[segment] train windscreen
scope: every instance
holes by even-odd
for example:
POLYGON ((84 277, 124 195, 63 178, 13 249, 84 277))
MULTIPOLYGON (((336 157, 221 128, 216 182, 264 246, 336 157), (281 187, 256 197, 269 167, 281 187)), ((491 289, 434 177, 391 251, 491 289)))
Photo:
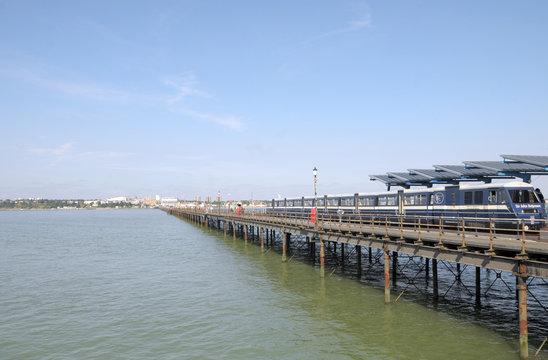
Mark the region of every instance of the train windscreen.
POLYGON ((539 201, 536 196, 533 190, 509 190, 509 194, 511 199, 513 203, 523 204, 524 203, 538 203, 539 201))

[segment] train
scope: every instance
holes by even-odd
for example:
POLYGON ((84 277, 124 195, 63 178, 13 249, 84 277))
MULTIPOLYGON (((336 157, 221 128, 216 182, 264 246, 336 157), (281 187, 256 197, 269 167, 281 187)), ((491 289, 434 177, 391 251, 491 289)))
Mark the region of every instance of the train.
POLYGON ((406 222, 415 221, 419 216, 423 217, 424 221, 433 223, 442 218, 444 223, 449 222, 457 222, 464 218, 474 225, 510 228, 522 227, 526 230, 538 230, 547 226, 547 212, 544 206, 544 198, 540 190, 524 182, 515 181, 506 183, 468 184, 448 185, 444 187, 420 189, 405 189, 394 192, 372 193, 358 193, 342 195, 325 195, 317 198, 317 205, 313 196, 281 199, 272 199, 269 205, 269 211, 276 212, 290 212, 308 214, 315 207, 319 214, 356 214, 386 217, 398 217, 403 217, 406 222))

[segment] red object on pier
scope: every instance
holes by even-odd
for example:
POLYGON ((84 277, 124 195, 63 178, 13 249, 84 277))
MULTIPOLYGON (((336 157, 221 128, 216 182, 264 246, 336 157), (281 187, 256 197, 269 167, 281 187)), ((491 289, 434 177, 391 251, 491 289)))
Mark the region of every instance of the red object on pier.
POLYGON ((310 214, 310 221, 313 223, 317 222, 316 221, 316 209, 314 208, 312 208, 310 214))

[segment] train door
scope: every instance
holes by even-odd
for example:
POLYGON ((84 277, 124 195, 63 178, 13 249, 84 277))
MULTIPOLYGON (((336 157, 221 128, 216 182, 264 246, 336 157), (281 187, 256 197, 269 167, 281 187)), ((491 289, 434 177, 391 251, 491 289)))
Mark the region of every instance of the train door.
POLYGON ((446 190, 445 196, 445 200, 444 217, 449 218, 453 218, 452 220, 456 221, 456 219, 459 215, 458 209, 457 205, 460 204, 459 195, 460 191, 459 190, 459 186, 448 186, 444 189, 446 190))
POLYGON ((404 203, 404 191, 402 190, 398 190, 398 194, 397 198, 398 204, 398 215, 403 215, 405 214, 404 203))

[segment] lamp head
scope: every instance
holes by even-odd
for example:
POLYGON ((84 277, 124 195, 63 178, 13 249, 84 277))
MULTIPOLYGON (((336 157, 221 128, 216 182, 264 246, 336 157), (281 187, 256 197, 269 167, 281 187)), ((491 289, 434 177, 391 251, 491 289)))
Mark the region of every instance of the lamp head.
POLYGON ((313 175, 316 176, 317 174, 317 169, 315 166, 313 170, 313 175))

